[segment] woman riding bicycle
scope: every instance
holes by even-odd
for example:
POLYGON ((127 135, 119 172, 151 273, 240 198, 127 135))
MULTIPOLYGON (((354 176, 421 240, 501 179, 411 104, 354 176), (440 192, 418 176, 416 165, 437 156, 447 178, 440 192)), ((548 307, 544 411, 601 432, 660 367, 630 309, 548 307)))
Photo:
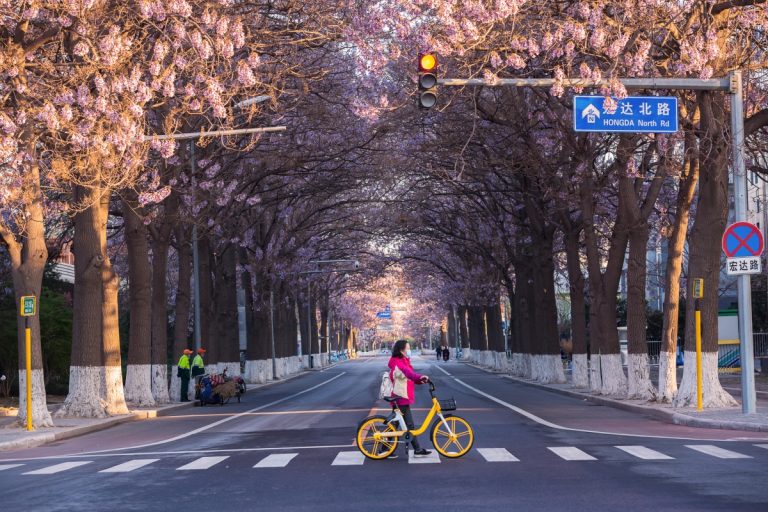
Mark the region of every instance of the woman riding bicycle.
MULTIPOLYGON (((428 382, 429 378, 425 375, 418 374, 414 371, 410 361, 411 350, 407 340, 401 339, 396 342, 392 351, 392 356, 389 361, 388 366, 390 370, 389 376, 393 383, 393 388, 395 381, 395 369, 397 368, 407 378, 407 396, 393 395, 398 397, 396 402, 400 409, 408 429, 412 430, 415 429, 412 413, 410 407, 415 402, 415 384, 420 384, 428 382)), ((429 455, 431 451, 420 447, 417 437, 415 435, 411 441, 416 456, 424 456, 429 455)))

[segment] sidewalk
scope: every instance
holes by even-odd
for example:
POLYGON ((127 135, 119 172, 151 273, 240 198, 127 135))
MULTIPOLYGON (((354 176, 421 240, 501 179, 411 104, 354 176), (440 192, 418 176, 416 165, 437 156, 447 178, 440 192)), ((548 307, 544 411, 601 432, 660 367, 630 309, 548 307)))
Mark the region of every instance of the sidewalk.
MULTIPOLYGON (((757 405, 755 414, 743 415, 741 407, 708 409, 701 412, 696 411, 695 407, 676 408, 669 404, 641 400, 619 399, 598 395, 587 390, 573 388, 570 382, 571 376, 570 371, 566 371, 567 382, 563 384, 543 384, 538 382, 507 374, 507 372, 489 369, 469 362, 464 363, 490 373, 499 374, 508 379, 527 385, 599 404, 634 412, 669 423, 694 427, 763 432, 768 432, 768 378, 761 376, 756 379, 757 405)), ((733 395, 736 400, 740 402, 740 375, 720 375, 720 380, 724 388, 733 395)))
MULTIPOLYGON (((169 415, 181 409, 194 406, 195 401, 185 403, 174 403, 151 408, 132 408, 129 414, 99 419, 75 418, 54 418, 54 427, 42 428, 29 432, 19 425, 14 411, 3 408, 4 415, 0 415, 0 452, 39 446, 52 442, 74 437, 101 430, 124 423, 137 420, 146 420, 169 415)), ((247 390, 245 396, 257 390, 285 382, 314 370, 306 369, 278 380, 261 384, 247 384, 247 390)), ((49 405, 49 409, 53 414, 60 404, 54 403, 49 405)), ((322 368, 327 370, 336 364, 322 368)))

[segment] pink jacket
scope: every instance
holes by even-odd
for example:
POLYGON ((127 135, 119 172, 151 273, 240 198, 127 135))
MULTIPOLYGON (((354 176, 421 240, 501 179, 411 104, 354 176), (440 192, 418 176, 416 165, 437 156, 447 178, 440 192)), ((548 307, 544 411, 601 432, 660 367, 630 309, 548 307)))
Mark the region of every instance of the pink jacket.
POLYGON ((396 367, 399 368, 408 379, 407 383, 408 397, 406 398, 397 398, 396 403, 401 406, 405 406, 413 404, 415 400, 415 383, 421 384, 420 383, 422 376, 414 371, 409 359, 406 357, 399 358, 395 357, 391 357, 388 363, 389 370, 389 376, 394 384, 393 372, 396 367))

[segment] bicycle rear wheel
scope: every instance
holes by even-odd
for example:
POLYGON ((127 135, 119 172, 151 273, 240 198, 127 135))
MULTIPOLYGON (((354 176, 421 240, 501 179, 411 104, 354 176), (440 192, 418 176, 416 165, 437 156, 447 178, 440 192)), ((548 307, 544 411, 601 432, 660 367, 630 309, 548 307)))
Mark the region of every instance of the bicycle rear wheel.
POLYGON ((445 415, 444 418, 450 430, 448 432, 442 421, 438 418, 433 424, 430 435, 430 438, 434 447, 440 455, 449 458, 458 458, 468 453, 472 446, 474 441, 474 433, 469 423, 459 416, 445 415))
POLYGON ((397 446, 397 438, 393 437, 389 438, 376 438, 375 434, 387 432, 396 432, 394 426, 386 422, 386 417, 378 415, 368 417, 361 422, 358 428, 356 438, 356 443, 358 448, 366 457, 377 460, 384 459, 391 455, 395 450, 397 446))

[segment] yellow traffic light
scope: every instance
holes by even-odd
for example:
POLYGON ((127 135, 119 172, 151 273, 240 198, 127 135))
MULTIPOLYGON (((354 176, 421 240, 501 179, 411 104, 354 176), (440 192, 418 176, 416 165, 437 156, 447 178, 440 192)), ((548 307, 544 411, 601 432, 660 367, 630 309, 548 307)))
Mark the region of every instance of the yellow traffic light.
POLYGON ((420 56, 419 65, 421 71, 434 71, 437 65, 437 60, 435 55, 431 53, 425 53, 420 56))

